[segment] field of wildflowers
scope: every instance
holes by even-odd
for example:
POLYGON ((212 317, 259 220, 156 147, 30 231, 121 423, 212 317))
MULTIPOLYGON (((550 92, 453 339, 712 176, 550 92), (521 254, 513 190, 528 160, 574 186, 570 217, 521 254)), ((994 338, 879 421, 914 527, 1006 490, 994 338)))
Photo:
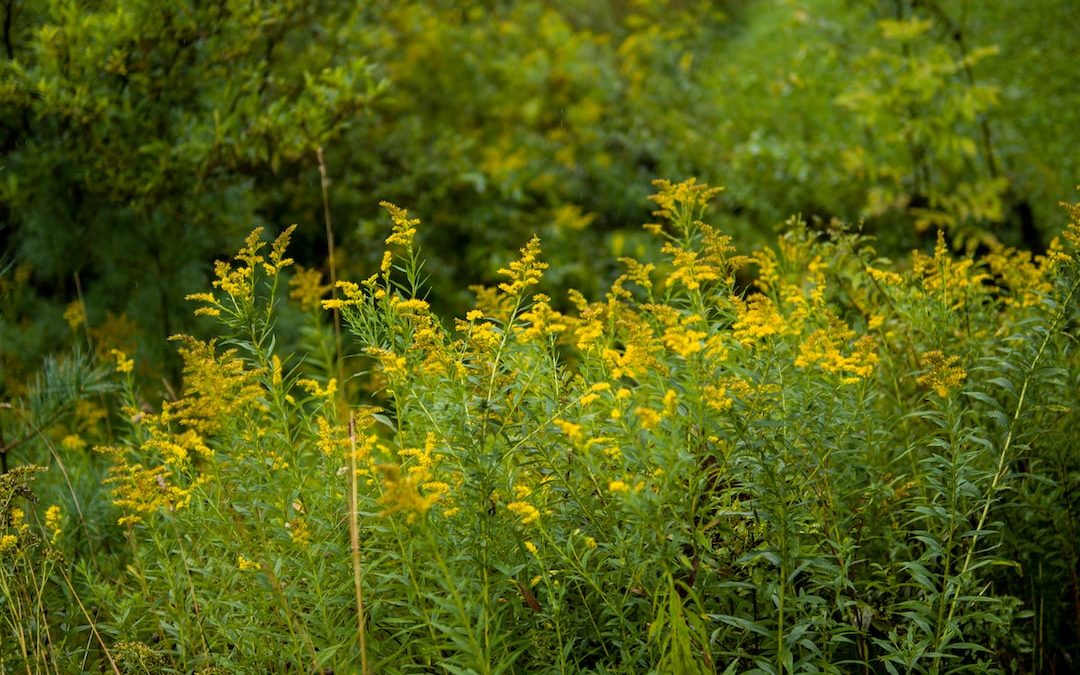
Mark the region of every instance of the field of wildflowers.
MULTIPOLYGON (((133 354, 114 348, 96 361, 83 354, 52 361, 4 414, 4 453, 26 441, 41 446, 40 462, 6 465, 0 480, 0 672, 623 673, 823 673, 1065 672, 1078 653, 1078 557, 1080 357, 1076 348, 1080 279, 1080 205, 1065 206, 1066 228, 1043 255, 993 245, 978 255, 954 255, 940 233, 935 248, 895 262, 877 255, 872 238, 841 224, 790 220, 774 245, 743 253, 707 211, 722 193, 692 180, 655 182, 650 254, 618 259, 623 271, 602 295, 545 294, 543 242, 527 239, 495 287, 474 287, 475 306, 457 319, 434 313, 417 236, 425 224, 404 209, 383 202, 390 228, 381 262, 364 280, 326 279, 289 258, 291 227, 269 242, 257 228, 231 260, 216 263, 212 287, 189 296, 201 333, 172 338, 183 369, 183 388, 158 404, 144 394, 133 354)), ((74 308, 72 326, 95 346, 74 308)))

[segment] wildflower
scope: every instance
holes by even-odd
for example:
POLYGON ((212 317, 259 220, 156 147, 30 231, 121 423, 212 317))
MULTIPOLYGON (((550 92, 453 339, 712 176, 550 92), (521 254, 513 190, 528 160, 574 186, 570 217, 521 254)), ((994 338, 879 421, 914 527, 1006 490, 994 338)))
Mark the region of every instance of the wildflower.
POLYGON ((591 536, 587 536, 585 539, 585 543, 588 548, 595 549, 599 546, 595 538, 591 536))
POLYGON ((85 307, 81 301, 76 300, 68 304, 64 312, 63 317, 70 327, 73 332, 86 322, 85 307))
POLYGON ((75 452, 80 451, 86 447, 86 442, 79 434, 68 434, 61 440, 60 444, 63 449, 75 452))
POLYGON ((325 416, 319 415, 315 420, 318 428, 316 436, 316 447, 326 456, 333 455, 340 448, 347 444, 347 439, 343 437, 344 430, 340 427, 335 427, 325 416))
POLYGON ((608 487, 611 492, 616 493, 629 492, 630 487, 627 483, 621 480, 614 480, 610 482, 608 487))
POLYGON ((268 275, 273 275, 278 273, 282 269, 293 264, 294 260, 284 255, 292 234, 298 226, 294 223, 279 234, 279 235, 271 245, 271 250, 268 261, 263 263, 264 269, 268 275))
POLYGON ((298 517, 292 519, 286 523, 286 528, 289 532, 291 541, 299 546, 306 546, 310 541, 311 535, 306 521, 298 517))
POLYGON ((874 339, 870 336, 863 336, 848 348, 848 342, 856 335, 843 321, 829 313, 829 324, 827 328, 815 330, 800 344, 798 356, 795 361, 795 366, 802 368, 817 366, 827 372, 846 375, 842 382, 849 384, 871 376, 878 361, 874 339), (843 351, 850 351, 847 356, 843 351))
POLYGON ((431 309, 429 303, 423 300, 414 298, 410 299, 401 299, 395 296, 391 303, 392 307, 400 314, 422 314, 427 312, 431 309))
POLYGON ((536 544, 531 541, 525 541, 524 544, 525 548, 527 549, 529 553, 535 556, 538 556, 538 548, 536 544))
POLYGON ((583 351, 587 351, 590 346, 597 344, 603 335, 604 329, 600 321, 594 320, 580 321, 575 330, 575 335, 577 339, 576 345, 579 350, 583 351))
POLYGON ((710 265, 699 260, 699 255, 697 251, 687 250, 670 243, 665 243, 661 251, 672 256, 672 264, 674 270, 669 277, 669 282, 673 285, 680 282, 689 290, 696 290, 704 283, 717 280, 721 278, 717 269, 710 265))
POLYGON ((389 214, 393 222, 393 229, 391 235, 385 240, 386 246, 399 245, 405 248, 411 248, 416 231, 415 226, 421 223, 419 219, 410 219, 407 211, 387 201, 378 202, 389 214))
POLYGON ((612 286, 612 294, 616 297, 630 298, 632 294, 623 287, 627 282, 631 282, 646 290, 651 290, 653 285, 651 279, 651 275, 655 270, 655 265, 651 263, 643 264, 634 258, 622 257, 618 261, 627 266, 627 272, 618 277, 612 286))
POLYGON ((310 379, 302 379, 297 381, 298 385, 314 397, 328 400, 332 400, 337 390, 337 382, 336 378, 330 378, 327 383, 324 389, 317 381, 310 379))
POLYGON ((676 411, 678 395, 676 391, 668 388, 663 399, 664 410, 666 415, 672 415, 676 411))
POLYGON ((538 293, 533 298, 532 306, 521 314, 521 319, 528 324, 519 337, 519 341, 526 342, 552 335, 557 335, 567 330, 568 324, 562 314, 552 309, 550 305, 550 299, 547 295, 538 293))
POLYGON ((553 423, 575 444, 582 442, 584 436, 581 425, 571 422, 559 419, 555 419, 553 423))
POLYGON ((134 361, 128 357, 125 353, 117 349, 113 349, 109 352, 116 362, 116 368, 117 372, 126 374, 132 372, 134 367, 134 361))
POLYGON ((540 239, 535 236, 520 250, 521 257, 509 264, 509 269, 505 268, 498 270, 499 274, 508 277, 509 281, 498 284, 499 289, 510 296, 515 296, 528 287, 539 283, 544 269, 548 267, 547 263, 536 260, 540 253, 540 239))
POLYGON ((507 504, 507 509, 518 516, 522 525, 527 525, 532 523, 539 519, 540 513, 538 509, 534 506, 525 502, 515 501, 507 504))
POLYGON ((868 265, 865 269, 868 275, 875 281, 885 286, 899 286, 903 285, 904 281, 903 277, 894 272, 878 269, 868 265))
MULTIPOLYGON (((163 509, 174 511, 184 508, 190 504, 195 489, 207 480, 201 477, 195 480, 187 487, 182 487, 171 480, 172 476, 165 466, 147 467, 139 463, 132 463, 122 460, 109 469, 109 475, 104 482, 113 485, 113 504, 124 510, 124 515, 117 521, 121 525, 132 525, 139 522, 163 509)), ((101 448, 100 451, 120 456, 122 451, 112 448, 101 448)))
POLYGON ((785 330, 785 322, 771 299, 761 294, 753 294, 745 301, 735 298, 735 304, 737 319, 733 326, 733 337, 745 346, 751 346, 768 336, 782 334, 785 330))
POLYGON ((647 407, 639 407, 634 411, 642 428, 649 431, 658 425, 662 418, 659 412, 647 407))
POLYGON ((46 510, 45 517, 45 524, 46 528, 50 534, 50 540, 53 545, 57 544, 62 533, 62 515, 60 507, 56 505, 52 505, 46 510))
POLYGON ((723 187, 710 188, 706 183, 698 184, 696 178, 692 177, 682 182, 675 183, 662 179, 655 180, 651 183, 658 188, 657 194, 648 197, 660 207, 653 214, 669 220, 677 220, 681 217, 693 217, 704 209, 715 195, 723 191, 723 187))
POLYGON ((181 341, 184 345, 178 350, 184 362, 183 377, 185 395, 182 399, 164 403, 160 419, 164 424, 174 420, 204 435, 216 432, 225 421, 235 419, 239 412, 246 409, 263 395, 264 389, 259 383, 260 370, 247 370, 244 360, 236 355, 236 348, 217 354, 215 341, 203 342, 189 336, 178 335, 170 339, 181 341))
POLYGON ((316 269, 310 269, 298 266, 295 273, 289 283, 290 291, 289 298, 297 300, 302 310, 310 312, 318 309, 322 297, 330 290, 330 286, 321 284, 322 272, 316 269))
POLYGON ((381 464, 376 467, 380 475, 384 492, 379 501, 385 508, 381 515, 386 516, 398 512, 407 513, 407 522, 413 523, 417 516, 425 514, 440 497, 441 491, 422 495, 420 490, 429 475, 426 467, 419 467, 421 471, 410 471, 403 474, 399 465, 393 464, 381 464))
POLYGON ((242 554, 239 554, 237 558, 237 566, 242 571, 254 571, 260 569, 260 565, 256 562, 249 559, 242 554))
POLYGON ((13 550, 18 542, 18 539, 15 535, 10 534, 0 535, 0 556, 11 550, 13 550))
POLYGON ((955 356, 945 356, 940 350, 933 350, 923 354, 921 359, 927 372, 917 378, 918 383, 933 389, 940 397, 946 397, 951 390, 961 386, 967 375, 966 371, 958 365, 959 357, 955 356))
POLYGON ((702 340, 708 336, 707 332, 692 330, 683 326, 670 326, 665 330, 663 341, 666 347, 685 359, 702 350, 702 340))

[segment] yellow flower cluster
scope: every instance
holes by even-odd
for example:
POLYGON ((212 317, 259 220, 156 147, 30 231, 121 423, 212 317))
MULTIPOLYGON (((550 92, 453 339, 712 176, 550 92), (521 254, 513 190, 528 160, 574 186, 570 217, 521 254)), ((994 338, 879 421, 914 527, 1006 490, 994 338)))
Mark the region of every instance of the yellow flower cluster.
POLYGON ((842 382, 848 384, 870 377, 873 373, 879 358, 875 350, 875 341, 868 334, 849 344, 856 334, 847 325, 835 317, 830 315, 828 328, 815 330, 800 344, 798 356, 795 361, 796 367, 805 368, 816 365, 826 372, 844 375, 842 382), (849 354, 844 354, 851 344, 849 354))
POLYGON ((711 188, 705 183, 700 184, 692 177, 676 184, 664 179, 658 179, 651 182, 659 191, 648 198, 657 204, 658 209, 652 214, 674 222, 686 218, 692 219, 696 218, 716 195, 723 191, 723 187, 711 188))
POLYGON ((323 296, 330 290, 331 286, 321 284, 322 272, 316 269, 310 269, 298 266, 295 273, 289 282, 290 290, 289 297, 297 301, 303 311, 311 312, 318 309, 323 296))
POLYGON ((526 502, 520 501, 515 501, 507 504, 507 509, 519 517, 521 525, 528 525, 538 520, 540 516, 539 510, 534 506, 526 502))
POLYGON ((384 506, 383 516, 399 512, 406 513, 407 522, 412 523, 419 516, 424 514, 441 498, 450 491, 449 484, 435 479, 435 468, 441 458, 436 452, 436 437, 429 433, 422 448, 406 448, 399 450, 398 454, 404 459, 402 464, 384 463, 375 467, 380 476, 384 493, 378 502, 384 506), (415 459, 407 468, 404 463, 409 458, 415 459))
POLYGON ((166 424, 175 421, 203 435, 214 433, 227 421, 235 419, 239 412, 247 408, 265 392, 259 382, 260 371, 246 369, 244 361, 236 355, 236 349, 229 349, 217 355, 215 341, 203 342, 189 336, 180 335, 171 338, 182 343, 179 351, 184 363, 183 371, 184 395, 180 400, 165 403, 161 414, 162 422, 166 424))
POLYGON ((50 536, 50 543, 54 545, 58 543, 63 531, 61 508, 57 505, 52 505, 46 510, 45 517, 45 526, 50 536))
POLYGON ((63 317, 70 327, 72 331, 76 331, 81 326, 86 323, 86 317, 84 305, 81 301, 77 300, 68 304, 64 312, 63 317))
POLYGON ((547 295, 539 293, 533 296, 531 306, 519 316, 527 326, 519 330, 518 339, 522 342, 528 342, 558 335, 566 331, 569 325, 565 317, 560 313, 552 309, 550 305, 550 299, 547 295))
POLYGON ((535 236, 520 250, 520 258, 510 263, 508 268, 498 269, 499 274, 508 278, 508 281, 499 284, 499 289, 510 296, 517 296, 525 289, 539 283, 542 277, 543 270, 548 267, 547 263, 539 261, 538 257, 541 251, 539 238, 535 236))
POLYGON ((185 299, 205 303, 194 312, 196 316, 221 316, 222 312, 234 313, 241 307, 248 306, 253 301, 257 269, 261 266, 266 274, 272 276, 276 275, 284 268, 293 264, 293 259, 285 257, 285 251, 296 227, 295 223, 284 230, 273 242, 268 256, 264 256, 260 253, 266 244, 262 239, 263 227, 256 228, 245 238, 245 244, 236 254, 234 260, 242 264, 234 266, 232 262, 218 260, 215 264, 213 286, 221 291, 229 298, 227 302, 213 294, 205 292, 190 294, 185 299))
POLYGON ((113 503, 126 512, 117 522, 121 525, 132 525, 142 522, 162 509, 172 511, 182 509, 190 503, 194 490, 207 481, 204 477, 195 478, 186 488, 170 483, 171 473, 165 465, 147 467, 139 463, 130 463, 123 459, 122 452, 113 448, 103 448, 101 451, 120 456, 120 460, 109 469, 109 476, 104 482, 113 486, 113 503))
MULTIPOLYGON (((407 211, 387 201, 382 201, 378 204, 387 211, 391 217, 393 224, 392 232, 385 241, 386 246, 392 246, 396 245, 405 248, 411 248, 416 232, 416 226, 422 222, 418 219, 410 219, 407 211)), ((384 272, 388 271, 388 266, 384 261, 383 268, 384 272)))
POLYGON ((745 346, 751 346, 770 336, 786 333, 786 321, 780 314, 774 302, 767 296, 757 293, 744 300, 737 297, 733 299, 736 311, 736 320, 733 326, 733 337, 745 346))
POLYGON ((116 371, 123 374, 132 373, 134 366, 134 361, 128 357, 125 353, 117 349, 112 349, 109 354, 115 359, 116 365, 116 371))
POLYGON ((947 397, 952 390, 962 385, 967 375, 966 371, 959 365, 959 356, 947 356, 939 350, 933 350, 923 354, 921 358, 922 364, 925 370, 924 374, 916 378, 919 383, 932 389, 941 397, 947 397))
POLYGON ((982 283, 989 278, 987 274, 976 271, 974 261, 970 258, 954 260, 946 244, 943 231, 939 230, 933 258, 928 258, 914 250, 912 257, 912 266, 914 275, 921 280, 922 289, 929 295, 939 298, 943 304, 954 310, 959 309, 966 305, 973 295, 978 295, 987 291, 982 283))

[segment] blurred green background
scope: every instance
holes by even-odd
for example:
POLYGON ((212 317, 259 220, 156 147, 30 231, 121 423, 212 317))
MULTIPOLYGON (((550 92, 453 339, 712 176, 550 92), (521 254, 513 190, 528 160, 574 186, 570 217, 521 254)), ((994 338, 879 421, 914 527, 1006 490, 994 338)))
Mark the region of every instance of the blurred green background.
POLYGON ((363 278, 376 269, 386 226, 376 202, 390 199, 423 219, 420 235, 437 305, 448 312, 462 308, 469 284, 489 282, 532 232, 543 238, 552 291, 572 287, 596 294, 611 277, 597 262, 640 250, 652 179, 693 177, 726 187, 713 218, 744 250, 762 244, 790 214, 863 223, 885 254, 900 255, 944 230, 958 250, 1005 244, 1041 251, 1064 221, 1056 202, 1075 197, 1080 129, 1080 4, 1072 0, 784 0, 740 1, 524 0, 512 2, 384 1, 0 0, 0 247, 3 251, 0 328, 0 399, 10 396, 45 355, 72 337, 64 310, 82 297, 97 345, 137 347, 143 361, 168 364, 166 335, 193 328, 186 293, 206 288, 214 258, 229 254, 254 225, 274 231, 299 222, 294 251, 301 265, 328 269, 318 149, 324 150, 339 277, 363 278))

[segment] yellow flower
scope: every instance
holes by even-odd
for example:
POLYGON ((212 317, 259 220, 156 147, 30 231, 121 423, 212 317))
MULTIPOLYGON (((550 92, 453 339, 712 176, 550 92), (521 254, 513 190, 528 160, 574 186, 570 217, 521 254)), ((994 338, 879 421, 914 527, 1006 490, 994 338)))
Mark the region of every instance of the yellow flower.
POLYGON ((415 226, 420 224, 420 219, 408 219, 408 211, 397 206, 387 201, 378 202, 390 215, 393 222, 393 229, 391 234, 385 241, 387 246, 399 245, 405 248, 411 248, 416 231, 415 226))
POLYGON ((295 273, 289 283, 290 291, 289 298, 297 300, 302 310, 311 312, 318 309, 323 296, 330 290, 330 286, 321 284, 322 272, 316 269, 310 269, 298 266, 295 273))
POLYGON ((535 543, 531 541, 527 541, 523 544, 530 554, 537 556, 538 554, 538 548, 535 543))
POLYGON ((555 419, 554 424, 575 444, 579 443, 583 440, 584 436, 581 425, 571 422, 559 419, 555 419))
POLYGON ((68 304, 64 312, 63 316, 73 332, 86 322, 85 308, 81 301, 76 300, 68 304))
POLYGON ((499 289, 508 295, 515 296, 528 287, 538 284, 541 280, 543 271, 548 265, 537 260, 541 251, 539 238, 535 236, 520 251, 521 257, 517 260, 510 263, 509 269, 505 268, 498 270, 499 274, 508 277, 509 281, 499 284, 499 289))
POLYGON ((522 525, 527 525, 532 523, 539 519, 540 513, 538 509, 534 506, 525 502, 515 501, 507 504, 507 509, 518 516, 522 525))
POLYGON ((125 353, 117 349, 112 349, 110 353, 116 361, 116 368, 117 372, 126 374, 132 372, 134 367, 134 361, 128 357, 125 353))
POLYGON ((263 263, 266 274, 273 275, 282 269, 293 264, 293 259, 284 257, 285 250, 289 243, 292 234, 298 226, 294 224, 284 230, 275 240, 272 244, 268 262, 263 263))
POLYGON ((646 430, 652 429, 658 425, 662 418, 661 414, 651 408, 645 407, 639 407, 634 411, 642 428, 646 430))
POLYGON ((289 532, 290 538, 294 543, 300 546, 306 546, 310 541, 311 536, 306 521, 301 518, 297 517, 286 523, 286 528, 289 532))
POLYGON ((0 536, 0 556, 11 550, 16 546, 18 539, 15 535, 7 534, 0 536))
POLYGON ((629 491, 630 487, 627 483, 621 480, 614 480, 609 483, 609 490, 614 493, 620 493, 629 491))
POLYGON ((313 397, 332 400, 337 390, 337 382, 336 378, 330 378, 324 389, 317 381, 310 379, 302 379, 297 381, 297 384, 306 391, 313 397))
POLYGON ((745 346, 752 346, 767 336, 782 334, 785 330, 785 321, 770 298, 761 294, 753 294, 744 301, 735 298, 735 304, 737 319, 733 326, 733 337, 745 346))
POLYGON ((86 442, 79 434, 69 434, 62 439, 60 444, 63 449, 75 452, 82 450, 86 447, 86 442))
POLYGON ((249 559, 242 554, 237 556, 237 566, 242 571, 254 571, 260 569, 260 564, 249 559))
POLYGON ((421 463, 403 474, 399 464, 381 464, 375 467, 380 474, 383 490, 383 494, 379 501, 385 508, 381 515, 386 516, 398 512, 406 513, 407 522, 412 523, 417 517, 426 513, 430 508, 444 493, 440 491, 421 493, 422 484, 427 482, 431 475, 428 467, 421 463))
POLYGON ((922 354, 922 362, 927 371, 916 379, 920 384, 931 387, 940 397, 946 397, 951 390, 961 386, 966 378, 967 372, 958 364, 960 358, 956 356, 945 356, 940 350, 933 350, 922 354))
POLYGON ((596 539, 591 536, 587 536, 585 539, 585 543, 588 548, 592 549, 596 549, 598 545, 596 539))
POLYGON ((62 533, 62 515, 60 507, 56 505, 52 505, 46 510, 45 517, 45 525, 51 536, 51 542, 54 546, 58 541, 62 533))

